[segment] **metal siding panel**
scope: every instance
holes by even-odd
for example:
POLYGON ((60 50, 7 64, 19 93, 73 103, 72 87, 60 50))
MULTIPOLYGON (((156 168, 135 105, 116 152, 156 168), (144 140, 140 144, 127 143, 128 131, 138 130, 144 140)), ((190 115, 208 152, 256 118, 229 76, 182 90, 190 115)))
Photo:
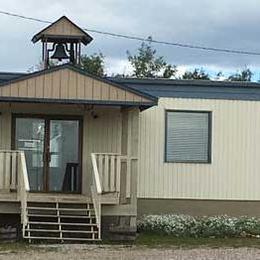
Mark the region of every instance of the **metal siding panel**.
POLYGON ((0 148, 2 151, 3 147, 3 121, 2 123, 3 119, 2 114, 0 114, 0 148))
POLYGON ((60 99, 61 97, 61 71, 57 71, 53 73, 52 88, 52 98, 55 98, 60 99))
MULTIPOLYGON (((34 84, 36 84, 36 88, 35 97, 38 98, 42 98, 44 95, 44 76, 39 76, 37 80, 35 78, 36 83, 34 84)), ((18 89, 20 85, 20 84, 19 82, 18 85, 18 89)))
POLYGON ((1 139, 2 137, 1 144, 1 148, 6 150, 10 150, 11 148, 11 113, 9 112, 3 112, 1 115, 1 122, 2 120, 1 127, 2 125, 1 132, 1 139))
POLYGON ((85 85, 84 87, 85 81, 85 77, 83 75, 77 74, 77 98, 80 99, 84 99, 85 95, 85 85))
POLYGON ((93 85, 94 83, 93 88, 93 99, 96 100, 101 100, 101 84, 103 84, 99 81, 95 80, 93 80, 93 85))
POLYGON ((10 90, 11 94, 9 95, 13 96, 16 96, 17 97, 19 92, 18 88, 18 84, 11 84, 10 86, 10 90))
MULTIPOLYGON (((36 95, 36 82, 35 78, 30 78, 32 79, 28 79, 27 83, 28 89, 28 93, 27 97, 29 97, 34 98, 36 95)), ((13 85, 15 85, 14 83, 13 85)))
POLYGON ((61 73, 61 78, 60 95, 62 99, 66 99, 69 98, 69 70, 65 69, 67 70, 62 70, 61 73))
POLYGON ((76 90, 77 84, 77 78, 76 80, 77 74, 73 71, 69 71, 69 82, 68 97, 70 99, 76 99, 77 97, 77 88, 76 90))
POLYGON ((86 77, 84 77, 84 98, 86 99, 93 100, 93 96, 94 84, 94 80, 90 78, 86 77))
POLYGON ((138 196, 141 198, 171 198, 180 199, 184 198, 201 199, 260 200, 260 191, 258 187, 260 180, 260 159, 260 119, 258 115, 260 114, 260 103, 255 101, 216 100, 194 99, 166 98, 160 98, 158 106, 147 110, 141 113, 140 133, 140 153, 138 187, 138 196), (205 110, 212 111, 212 164, 183 163, 164 163, 163 159, 164 151, 164 109, 201 110, 205 110))
POLYGON ((104 83, 101 83, 101 100, 109 100, 109 90, 110 86, 104 83))
POLYGON ((44 98, 52 98, 52 90, 53 86, 52 75, 54 74, 45 74, 44 77, 44 98))
MULTIPOLYGON (((121 153, 121 123, 122 121, 120 109, 111 109, 107 108, 105 109, 99 109, 95 111, 99 117, 95 119, 87 112, 84 117, 84 134, 83 132, 84 140, 83 139, 84 145, 83 157, 86 159, 83 159, 84 173, 86 176, 87 181, 83 182, 88 184, 91 183, 90 179, 92 172, 92 168, 90 159, 90 155, 92 152, 103 153, 110 153, 108 152, 117 153, 121 153)), ((85 190, 89 189, 89 187, 84 187, 85 190)))

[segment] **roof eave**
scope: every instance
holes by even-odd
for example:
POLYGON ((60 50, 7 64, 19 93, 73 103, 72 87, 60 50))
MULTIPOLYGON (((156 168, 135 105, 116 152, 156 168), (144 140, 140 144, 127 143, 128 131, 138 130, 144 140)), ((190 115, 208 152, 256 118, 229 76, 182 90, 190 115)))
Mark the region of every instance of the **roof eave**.
POLYGON ((119 106, 147 108, 151 107, 157 104, 157 102, 142 102, 128 101, 98 100, 75 99, 63 99, 43 98, 37 98, 17 97, 0 97, 0 102, 4 102, 25 103, 33 103, 37 104, 41 103, 52 104, 76 105, 90 105, 111 106, 119 106))

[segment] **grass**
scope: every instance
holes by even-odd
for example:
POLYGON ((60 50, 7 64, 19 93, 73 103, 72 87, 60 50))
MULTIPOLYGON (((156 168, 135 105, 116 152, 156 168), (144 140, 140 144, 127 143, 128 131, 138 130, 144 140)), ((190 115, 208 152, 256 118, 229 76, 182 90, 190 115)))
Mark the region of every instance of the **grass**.
MULTIPOLYGON (((51 251, 55 251, 58 249, 51 247, 42 247, 44 248, 39 247, 35 247, 34 244, 29 244, 28 242, 24 241, 20 242, 4 242, 0 243, 0 255, 12 253, 24 252, 33 251, 37 250, 37 252, 42 251, 40 252, 51 251)), ((44 244, 46 243, 39 243, 35 245, 39 245, 44 244)))
POLYGON ((30 249, 30 245, 28 243, 22 242, 6 242, 4 243, 0 243, 0 252, 4 252, 5 251, 10 253, 13 252, 22 251, 26 251, 30 249))
MULTIPOLYGON (((176 248, 189 249, 201 247, 206 248, 222 248, 226 247, 233 248, 242 248, 240 247, 256 248, 260 249, 260 239, 254 238, 178 238, 166 235, 164 236, 155 234, 141 233, 134 242, 130 243, 123 242, 119 243, 119 242, 104 241, 98 244, 103 245, 107 244, 108 245, 134 245, 138 247, 161 248, 176 248)), ((41 248, 36 246, 36 247, 26 242, 18 242, 14 243, 0 243, 0 255, 11 253, 15 253, 19 252, 39 250, 44 252, 52 250, 56 251, 57 249, 50 247, 41 248)))
POLYGON ((138 237, 134 243, 136 245, 152 247, 168 247, 189 248, 204 247, 217 248, 230 247, 234 248, 243 247, 260 248, 260 239, 254 238, 177 238, 170 236, 164 235, 151 234, 141 233, 138 237))

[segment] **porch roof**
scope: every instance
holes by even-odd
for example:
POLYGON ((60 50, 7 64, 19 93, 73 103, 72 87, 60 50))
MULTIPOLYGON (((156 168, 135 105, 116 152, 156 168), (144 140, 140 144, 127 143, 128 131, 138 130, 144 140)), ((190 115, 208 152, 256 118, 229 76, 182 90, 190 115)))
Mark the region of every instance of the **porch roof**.
POLYGON ((95 76, 88 73, 76 66, 69 64, 62 65, 32 73, 26 74, 16 75, 12 79, 12 74, 7 80, 0 82, 0 102, 15 102, 38 103, 49 103, 72 104, 85 104, 108 105, 133 106, 146 107, 154 106, 157 102, 157 98, 143 92, 113 81, 95 76))

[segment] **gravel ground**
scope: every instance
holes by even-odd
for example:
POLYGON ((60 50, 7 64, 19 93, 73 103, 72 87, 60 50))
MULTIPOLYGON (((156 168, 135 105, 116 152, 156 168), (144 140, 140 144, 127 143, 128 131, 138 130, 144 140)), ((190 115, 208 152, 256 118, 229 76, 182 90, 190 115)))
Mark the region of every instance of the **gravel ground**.
POLYGON ((150 248, 142 246, 136 246, 100 245, 72 245, 49 245, 33 246, 32 250, 13 252, 9 251, 0 251, 0 259, 11 260, 26 260, 30 259, 37 260, 46 260, 53 259, 57 260, 90 259, 115 260, 119 259, 132 260, 144 260, 173 259, 184 260, 188 259, 211 260, 218 260, 222 259, 227 260, 235 260, 244 259, 242 260, 260 259, 260 249, 248 248, 220 248, 216 249, 208 248, 182 249, 166 248, 167 249, 159 248, 150 248))

